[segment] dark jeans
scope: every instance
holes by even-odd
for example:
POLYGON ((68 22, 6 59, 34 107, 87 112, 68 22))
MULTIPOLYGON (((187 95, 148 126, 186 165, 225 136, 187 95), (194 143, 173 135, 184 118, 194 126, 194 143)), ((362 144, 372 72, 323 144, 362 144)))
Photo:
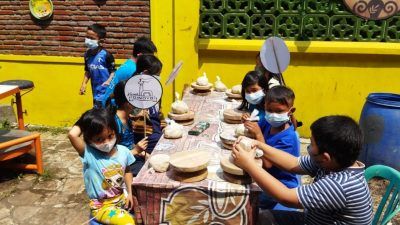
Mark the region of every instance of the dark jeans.
POLYGON ((270 210, 260 210, 259 213, 257 225, 304 225, 304 213, 302 212, 292 211, 270 210))

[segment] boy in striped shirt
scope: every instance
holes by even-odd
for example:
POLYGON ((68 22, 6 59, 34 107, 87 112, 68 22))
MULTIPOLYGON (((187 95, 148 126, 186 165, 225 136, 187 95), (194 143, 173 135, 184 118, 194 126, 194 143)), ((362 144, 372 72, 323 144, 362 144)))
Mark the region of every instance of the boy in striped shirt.
POLYGON ((304 209, 304 212, 281 211, 263 211, 259 213, 258 224, 289 225, 296 225, 305 224, 309 225, 354 224, 366 225, 372 222, 372 202, 368 186, 364 176, 365 165, 357 160, 362 144, 362 131, 354 120, 346 116, 327 116, 319 119, 311 125, 311 143, 308 149, 309 155, 297 158, 287 153, 274 148, 258 141, 254 141, 253 148, 263 150, 265 158, 269 160, 272 164, 286 171, 299 174, 307 174, 314 177, 314 183, 290 189, 285 186, 263 169, 256 166, 251 154, 242 149, 239 145, 234 145, 232 156, 236 164, 248 172, 262 189, 282 204, 291 207, 304 209))

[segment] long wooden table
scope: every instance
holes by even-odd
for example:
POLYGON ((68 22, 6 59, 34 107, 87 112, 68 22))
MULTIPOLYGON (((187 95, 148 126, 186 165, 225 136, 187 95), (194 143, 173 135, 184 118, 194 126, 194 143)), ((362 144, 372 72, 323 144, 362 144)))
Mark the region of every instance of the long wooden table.
POLYGON ((201 148, 208 150, 212 156, 208 168, 208 176, 206 180, 194 183, 183 183, 172 180, 169 172, 163 173, 157 173, 146 163, 135 179, 133 185, 136 189, 144 223, 148 225, 153 224, 168 224, 172 225, 185 224, 208 224, 212 222, 216 224, 236 225, 255 224, 258 212, 257 207, 257 199, 261 190, 256 184, 246 185, 239 185, 226 182, 222 177, 222 170, 219 164, 221 156, 231 154, 230 150, 222 149, 218 134, 227 129, 234 129, 235 126, 221 121, 223 110, 228 107, 235 107, 240 103, 226 101, 225 93, 212 92, 207 96, 194 95, 189 88, 185 93, 183 99, 188 105, 190 109, 195 112, 195 123, 199 121, 206 121, 210 122, 210 127, 198 136, 188 135, 187 131, 195 125, 185 127, 185 132, 182 138, 174 140, 161 138, 152 154, 170 154, 180 151, 188 151, 201 148))

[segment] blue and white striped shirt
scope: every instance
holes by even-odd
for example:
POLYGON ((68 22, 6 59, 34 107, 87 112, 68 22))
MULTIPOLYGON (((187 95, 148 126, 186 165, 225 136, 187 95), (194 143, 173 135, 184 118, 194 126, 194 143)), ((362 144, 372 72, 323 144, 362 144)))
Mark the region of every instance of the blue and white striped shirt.
POLYGON ((310 156, 304 156, 299 158, 299 163, 300 167, 314 177, 314 182, 309 185, 300 186, 297 190, 297 194, 300 202, 305 210, 305 224, 310 225, 322 225, 343 224, 366 225, 371 224, 372 218, 372 201, 367 182, 364 177, 364 165, 358 161, 361 167, 350 167, 338 172, 332 172, 326 171, 320 168, 311 160, 310 156))

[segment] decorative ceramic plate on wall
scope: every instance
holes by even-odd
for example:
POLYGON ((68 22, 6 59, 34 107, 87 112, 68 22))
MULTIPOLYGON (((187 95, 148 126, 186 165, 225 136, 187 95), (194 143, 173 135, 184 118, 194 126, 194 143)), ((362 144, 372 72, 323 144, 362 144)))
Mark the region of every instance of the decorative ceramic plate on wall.
POLYGON ((30 0, 29 5, 30 11, 31 13, 36 19, 43 20, 50 18, 53 12, 53 5, 51 0, 30 0))
POLYGON ((360 17, 364 18, 368 20, 380 20, 385 19, 394 15, 400 10, 400 0, 344 0, 345 3, 350 10, 356 15, 360 17))

